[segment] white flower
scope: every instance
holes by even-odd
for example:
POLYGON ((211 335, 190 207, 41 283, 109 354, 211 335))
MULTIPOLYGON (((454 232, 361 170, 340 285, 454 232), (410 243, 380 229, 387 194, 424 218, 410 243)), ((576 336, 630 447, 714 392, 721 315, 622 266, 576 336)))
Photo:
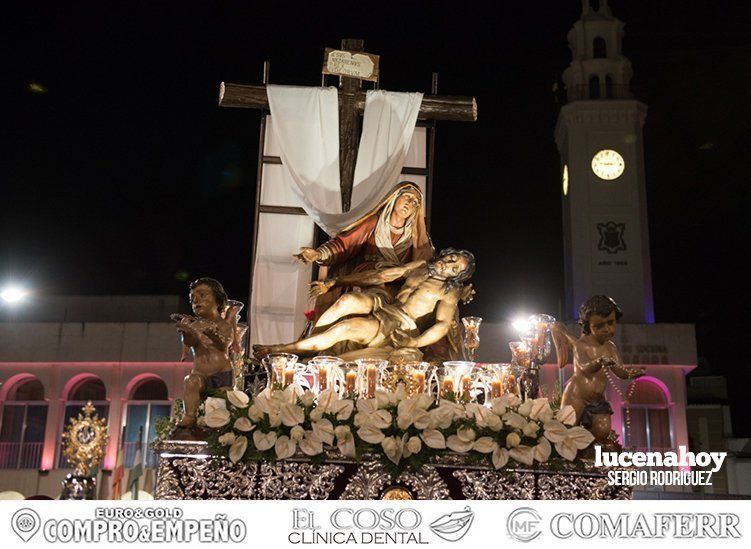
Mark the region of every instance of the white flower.
POLYGON ((300 398, 302 405, 307 408, 312 406, 315 401, 315 394, 309 390, 306 390, 300 398))
POLYGON ((274 446, 277 459, 286 459, 294 455, 296 450, 296 442, 285 435, 277 438, 274 446))
POLYGON ((307 455, 312 456, 317 455, 323 452, 322 442, 320 438, 312 431, 306 431, 303 440, 299 444, 301 451, 307 455))
POLYGON ((229 450, 229 457, 232 462, 236 463, 242 458, 246 451, 248 443, 248 439, 244 435, 236 438, 229 450))
POLYGON ((576 412, 574 408, 570 405, 564 405, 557 411, 555 415, 555 419, 566 425, 574 425, 576 422, 576 412))
POLYGON ((517 408, 517 412, 523 417, 528 418, 532 409, 533 403, 532 399, 527 399, 517 408))
POLYGON ((509 451, 505 448, 498 447, 493 451, 492 458, 492 462, 495 468, 498 469, 503 467, 507 464, 509 457, 509 451))
POLYGON ((534 421, 530 421, 523 427, 522 431, 524 435, 531 438, 535 438, 537 433, 539 429, 539 424, 534 421))
POLYGON ((502 419, 498 416, 494 414, 492 414, 487 417, 487 425, 489 429, 495 432, 498 432, 502 429, 503 425, 502 419))
POLYGON ((422 447, 422 442, 419 437, 415 436, 411 436, 408 440, 405 446, 405 457, 409 457, 411 455, 417 454, 421 451, 422 447), (407 453, 408 450, 409 456, 407 453))
POLYGON ((555 448, 558 453, 567 460, 572 461, 576 458, 577 451, 585 449, 594 439, 593 435, 586 428, 579 426, 568 429, 564 438, 558 442, 554 442, 555 448))
POLYGON ((544 437, 540 437, 538 443, 535 447, 534 458, 537 461, 542 463, 548 460, 550 456, 552 449, 550 444, 548 440, 544 437))
POLYGON ((249 396, 243 392, 236 390, 226 391, 227 396, 227 400, 233 405, 238 408, 244 408, 248 406, 249 402, 249 396))
POLYGON ((527 465, 532 465, 533 463, 535 452, 535 448, 523 445, 521 445, 516 447, 509 450, 509 456, 518 462, 527 465))
POLYGON ((264 412, 254 404, 251 404, 248 410, 248 417, 255 422, 259 421, 263 418, 264 412))
POLYGON ((327 419, 323 419, 312 423, 312 429, 316 436, 324 443, 328 445, 333 445, 334 441, 334 428, 331 422, 327 419))
POLYGON ((227 446, 232 445, 237 437, 236 436, 233 432, 228 432, 218 437, 218 442, 222 445, 227 446))
POLYGON ((465 427, 457 430, 457 437, 464 442, 470 442, 474 441, 476 437, 476 433, 473 429, 469 427, 465 427))
POLYGON ((364 427, 371 426, 380 429, 385 429, 391 426, 392 422, 392 416, 387 410, 377 409, 376 399, 360 399, 357 403, 358 412, 355 416, 355 425, 359 427, 364 427))
POLYGON ((550 420, 552 421, 545 422, 543 426, 544 432, 544 436, 551 442, 555 443, 560 442, 566 438, 567 428, 560 421, 554 420, 550 420))
POLYGON ((275 429, 281 425, 282 421, 280 413, 277 411, 273 411, 268 414, 268 415, 270 427, 275 429))
POLYGON ((423 410, 417 410, 413 418, 413 423, 416 428, 420 430, 424 430, 430 428, 432 425, 432 419, 430 415, 427 411, 423 410))
POLYGON ((215 428, 219 428, 227 425, 230 421, 230 413, 224 404, 226 402, 224 399, 220 399, 209 397, 205 408, 206 412, 204 418, 205 423, 208 427, 215 428), (209 400, 218 401, 222 403, 221 407, 213 403, 210 407, 208 403, 209 400))
POLYGON ((477 452, 487 454, 495 451, 498 446, 497 442, 491 437, 481 437, 475 441, 472 449, 477 452))
POLYGON ((506 413, 508 406, 508 399, 506 394, 504 396, 492 399, 491 402, 491 409, 492 413, 498 416, 502 416, 506 413))
POLYGON ((429 429, 422 432, 420 437, 427 446, 434 449, 446 449, 446 441, 443 434, 439 431, 435 429, 429 429))
POLYGON ((357 433, 360 439, 368 443, 373 444, 379 444, 383 441, 385 436, 380 429, 378 429, 370 425, 366 425, 358 429, 357 433))
POLYGON ((268 433, 264 433, 256 429, 253 434, 253 441, 256 448, 260 451, 264 451, 272 448, 275 444, 277 437, 276 431, 273 431, 268 433))
POLYGON ((446 446, 450 449, 458 453, 465 453, 472 449, 473 443, 472 441, 467 441, 462 439, 456 435, 450 435, 446 441, 446 446))
POLYGON ((204 407, 206 416, 207 415, 213 412, 218 411, 222 411, 227 410, 226 404, 226 400, 221 398, 213 397, 209 397, 205 400, 204 407))
POLYGON ((516 432, 512 432, 507 435, 506 440, 506 448, 513 448, 519 445, 521 441, 521 437, 516 432))
POLYGON ((336 419, 342 421, 346 421, 351 415, 353 411, 354 407, 354 402, 349 399, 343 399, 334 402, 331 407, 331 413, 336 414, 336 419))
MULTIPOLYGON (((443 429, 449 428, 453 422, 454 412, 452 408, 445 406, 440 406, 428 412, 431 417, 431 425, 435 427, 439 427, 443 429)), ((445 400, 440 402, 446 402, 445 400)))
POLYGON ((385 408, 392 404, 396 404, 396 400, 394 394, 390 392, 380 390, 376 390, 375 399, 366 399, 369 400, 374 400, 376 409, 381 408, 385 408))
POLYGON ((405 434, 403 438, 397 436, 387 437, 380 443, 385 453, 389 460, 398 465, 403 455, 404 447, 404 440, 408 435, 405 434))
POLYGON ((305 420, 305 416, 303 408, 291 403, 282 404, 280 411, 280 417, 282 422, 285 426, 292 427, 301 423, 305 420))
POLYGON ((550 420, 553 416, 553 412, 550 406, 548 399, 544 397, 531 400, 532 405, 529 414, 530 419, 538 420, 544 422, 550 420))
POLYGON ((348 457, 356 457, 356 448, 353 435, 352 434, 349 426, 345 425, 341 425, 336 427, 334 431, 336 438, 337 446, 342 455, 348 457))
POLYGON ((503 421, 509 426, 516 429, 522 429, 527 424, 527 420, 523 416, 518 413, 510 411, 503 415, 503 421))
POLYGON ((299 425, 292 427, 290 434, 290 439, 297 443, 304 437, 305 431, 303 427, 299 425))
POLYGON ((235 422, 233 427, 237 430, 245 432, 248 432, 254 429, 255 427, 247 417, 239 417, 235 422))

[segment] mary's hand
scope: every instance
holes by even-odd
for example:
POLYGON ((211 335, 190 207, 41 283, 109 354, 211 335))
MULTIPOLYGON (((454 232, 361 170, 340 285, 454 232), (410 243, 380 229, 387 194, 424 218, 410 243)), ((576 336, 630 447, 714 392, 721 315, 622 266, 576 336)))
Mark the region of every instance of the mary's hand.
POLYGON ((395 329, 390 336, 393 344, 398 348, 412 347, 416 347, 416 340, 403 330, 399 329, 395 329))
POLYGON ((315 249, 308 247, 303 247, 300 249, 300 253, 294 255, 294 257, 306 264, 314 262, 321 258, 321 253, 315 249))

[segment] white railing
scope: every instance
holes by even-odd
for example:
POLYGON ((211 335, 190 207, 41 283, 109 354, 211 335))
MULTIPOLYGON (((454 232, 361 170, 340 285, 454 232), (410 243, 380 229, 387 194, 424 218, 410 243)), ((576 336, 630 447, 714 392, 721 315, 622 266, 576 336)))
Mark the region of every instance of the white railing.
POLYGON ((38 469, 41 463, 44 442, 0 442, 0 469, 38 469))

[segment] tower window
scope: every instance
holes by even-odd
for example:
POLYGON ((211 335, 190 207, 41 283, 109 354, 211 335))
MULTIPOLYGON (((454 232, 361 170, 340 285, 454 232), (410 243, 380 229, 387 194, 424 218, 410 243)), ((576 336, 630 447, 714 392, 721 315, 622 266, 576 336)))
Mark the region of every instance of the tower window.
POLYGON ((600 99, 600 83, 598 75, 594 75, 589 77, 589 99, 600 99))
POLYGON ((607 58, 607 50, 606 41, 601 37, 596 37, 593 41, 593 58, 607 58))
POLYGON ((614 93, 613 80, 611 76, 607 74, 605 81, 605 98, 612 98, 614 97, 614 93))

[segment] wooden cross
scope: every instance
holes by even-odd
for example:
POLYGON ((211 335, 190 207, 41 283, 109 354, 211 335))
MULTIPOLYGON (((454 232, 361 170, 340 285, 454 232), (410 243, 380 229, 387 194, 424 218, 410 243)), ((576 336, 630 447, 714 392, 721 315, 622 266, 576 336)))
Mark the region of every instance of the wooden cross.
MULTIPOLYGON (((341 188, 342 212, 350 210, 355 166, 360 136, 360 118, 364 111, 366 93, 362 89, 362 81, 355 77, 341 76, 339 86, 340 184, 341 188)), ((424 120, 477 121, 477 105, 474 97, 467 97, 424 95, 418 117, 424 120)), ((265 85, 246 85, 226 83, 222 82, 220 86, 219 105, 225 107, 247 108, 268 110, 268 99, 265 85)), ((347 51, 364 51, 364 41, 357 39, 344 39, 341 43, 341 49, 347 51)))

